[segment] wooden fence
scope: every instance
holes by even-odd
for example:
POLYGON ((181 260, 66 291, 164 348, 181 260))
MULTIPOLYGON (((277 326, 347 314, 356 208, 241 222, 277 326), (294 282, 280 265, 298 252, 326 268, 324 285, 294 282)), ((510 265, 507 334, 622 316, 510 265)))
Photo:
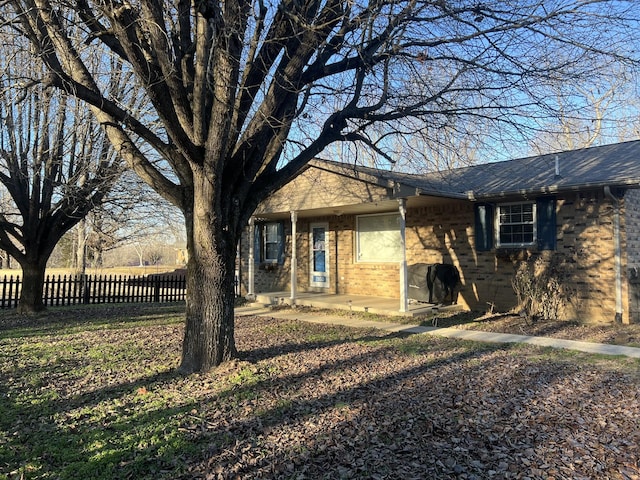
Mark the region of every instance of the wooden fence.
MULTIPOLYGON (((70 275, 46 276, 43 294, 44 304, 48 306, 59 306, 81 304, 140 302, 169 302, 184 301, 186 297, 186 283, 185 276, 180 274, 159 274, 144 276, 108 275, 70 275)), ((17 307, 23 280, 18 276, 5 276, 0 286, 0 309, 17 307)))

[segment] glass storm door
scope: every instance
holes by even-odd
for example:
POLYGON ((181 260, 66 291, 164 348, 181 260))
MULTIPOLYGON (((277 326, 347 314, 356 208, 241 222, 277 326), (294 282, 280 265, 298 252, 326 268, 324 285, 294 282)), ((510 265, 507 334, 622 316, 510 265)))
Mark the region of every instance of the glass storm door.
POLYGON ((310 254, 311 265, 310 266, 310 286, 318 288, 329 288, 329 265, 328 238, 328 224, 311 224, 310 239, 310 245, 311 249, 310 254))

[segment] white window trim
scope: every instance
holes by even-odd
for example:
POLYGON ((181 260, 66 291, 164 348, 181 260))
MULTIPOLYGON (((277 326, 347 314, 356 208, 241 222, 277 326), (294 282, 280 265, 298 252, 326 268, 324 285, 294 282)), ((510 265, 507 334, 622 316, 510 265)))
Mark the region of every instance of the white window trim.
POLYGON ((268 225, 276 225, 276 229, 277 233, 279 229, 279 222, 265 222, 261 224, 261 257, 262 263, 269 264, 277 264, 279 260, 279 256, 277 252, 275 258, 276 259, 267 259, 267 244, 269 243, 277 245, 277 250, 275 251, 279 252, 281 247, 281 243, 283 240, 276 232, 277 238, 275 242, 267 242, 267 237, 266 233, 268 225))
POLYGON ((519 202, 509 202, 497 204, 495 210, 495 244, 497 248, 514 248, 535 246, 537 243, 537 207, 535 201, 521 201, 519 202), (532 242, 518 243, 502 243, 500 240, 500 229, 501 225, 500 220, 500 207, 506 206, 510 206, 513 205, 532 205, 532 209, 533 217, 532 221, 533 231, 533 235, 532 242))
MULTIPOLYGON (((360 238, 360 218, 373 217, 393 216, 399 219, 401 215, 397 212, 383 212, 385 213, 367 214, 356 216, 356 224, 355 247, 354 246, 355 254, 355 259, 357 263, 383 263, 387 264, 398 263, 402 258, 392 259, 373 259, 369 258, 365 259, 361 258, 362 254, 360 250, 361 239, 360 238)), ((398 235, 400 238, 400 226, 398 223, 398 235)))

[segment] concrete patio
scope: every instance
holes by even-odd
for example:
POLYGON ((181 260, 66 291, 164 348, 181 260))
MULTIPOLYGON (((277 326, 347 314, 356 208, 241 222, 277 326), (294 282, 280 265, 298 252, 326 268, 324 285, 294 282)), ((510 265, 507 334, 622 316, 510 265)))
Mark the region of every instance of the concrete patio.
POLYGON ((455 305, 440 305, 410 301, 406 312, 400 312, 400 299, 357 295, 314 293, 305 292, 296 294, 296 301, 292 301, 290 292, 282 291, 278 292, 272 292, 256 293, 254 302, 265 306, 270 305, 293 305, 329 309, 337 309, 351 311, 356 311, 389 316, 415 317, 428 315, 443 311, 461 311, 462 307, 455 305))

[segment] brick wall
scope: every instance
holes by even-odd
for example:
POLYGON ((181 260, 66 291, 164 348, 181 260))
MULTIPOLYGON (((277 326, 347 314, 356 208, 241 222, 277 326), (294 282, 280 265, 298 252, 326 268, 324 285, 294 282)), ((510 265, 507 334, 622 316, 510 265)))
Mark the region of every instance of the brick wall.
POLYGON ((572 312, 568 315, 584 321, 613 321, 615 314, 615 293, 613 207, 610 200, 605 197, 603 192, 594 192, 589 194, 579 193, 569 196, 559 203, 557 223, 558 229, 558 249, 556 255, 561 255, 566 261, 565 277, 568 288, 572 288, 571 303, 572 312))
MULTIPOLYGON (((291 222, 284 221, 285 252, 283 264, 268 264, 255 262, 254 267, 254 290, 256 293, 267 292, 273 292, 289 290, 290 282, 291 252, 291 222)), ((253 239, 249 237, 249 231, 248 227, 244 229, 240 242, 240 255, 241 259, 239 267, 240 273, 240 290, 242 295, 246 295, 248 291, 249 267, 248 263, 250 243, 253 243, 253 239)), ((258 258, 258 254, 254 252, 255 258, 258 258)))
MULTIPOLYGON (((545 263, 560 265, 559 271, 569 299, 563 316, 587 321, 612 321, 615 314, 615 285, 613 243, 613 206, 603 192, 575 193, 557 198, 557 250, 552 252, 538 252, 533 249, 511 252, 497 251, 477 252, 475 248, 473 204, 462 201, 452 201, 445 204, 408 209, 406 227, 407 263, 452 263, 459 268, 463 285, 458 301, 468 308, 481 311, 492 308, 496 311, 507 311, 515 307, 517 302, 512 286, 512 280, 521 263, 542 257, 545 263)), ((311 221, 326 221, 330 227, 329 246, 331 286, 329 292, 399 298, 399 267, 397 263, 360 263, 354 258, 356 215, 343 215, 315 218, 311 221)), ((628 205, 626 214, 621 215, 622 249, 626 252, 625 228, 629 223, 629 272, 640 272, 640 194, 629 192, 622 205, 628 205)), ((284 222, 287 241, 285 263, 272 271, 256 270, 256 292, 290 290, 289 260, 291 252, 290 223, 284 222)), ((305 219, 297 223, 298 291, 307 291, 309 283, 309 220, 305 219)), ((636 315, 640 305, 640 298, 636 295, 635 303, 629 300, 627 282, 623 280, 623 321, 629 321, 629 311, 636 315)), ((246 237, 242 243, 244 259, 248 254, 246 237)), ((624 253, 622 261, 626 281, 627 257, 624 253)), ((246 265, 243 265, 243 282, 246 282, 246 265)))
MULTIPOLYGON (((452 263, 459 268, 463 285, 460 295, 461 302, 470 308, 480 310, 492 308, 498 311, 507 311, 515 307, 517 303, 512 285, 512 279, 523 261, 534 262, 536 258, 542 257, 544 266, 554 264, 569 300, 564 311, 564 317, 591 321, 612 321, 615 315, 615 288, 613 234, 613 206, 602 192, 576 193, 557 198, 557 250, 540 252, 535 249, 481 252, 476 252, 473 225, 473 206, 466 202, 452 202, 441 206, 410 210, 407 219, 407 263, 434 262, 452 263)), ((621 215, 622 252, 628 251, 625 241, 625 218, 621 215)), ((624 320, 628 321, 629 313, 626 307, 627 287, 623 280, 624 320)), ((622 255, 623 272, 627 257, 622 255)), ((637 229, 640 233, 640 221, 637 229)), ((640 220, 640 209, 637 213, 640 220)))

